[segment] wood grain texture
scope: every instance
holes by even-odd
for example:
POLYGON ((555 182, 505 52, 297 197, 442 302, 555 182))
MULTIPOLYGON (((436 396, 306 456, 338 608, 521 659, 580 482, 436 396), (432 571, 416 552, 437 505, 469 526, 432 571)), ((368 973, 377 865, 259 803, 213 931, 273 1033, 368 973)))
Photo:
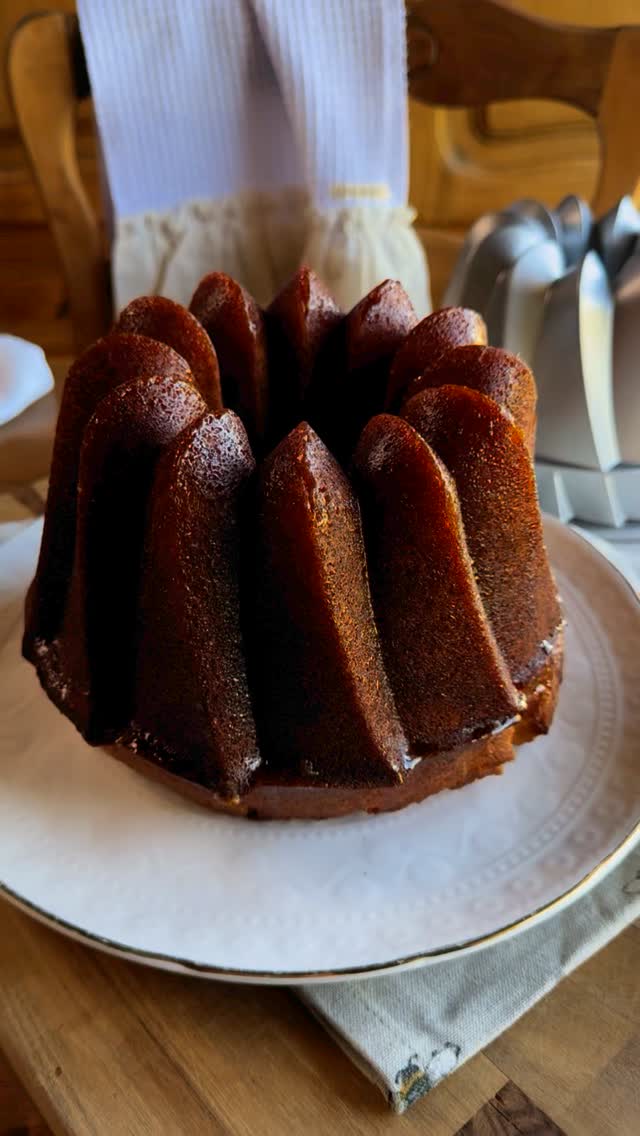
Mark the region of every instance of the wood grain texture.
POLYGON ((636 110, 640 93, 640 26, 618 29, 609 62, 606 81, 596 116, 602 151, 599 181, 593 202, 594 211, 598 214, 610 209, 624 193, 634 194, 637 189, 637 179, 640 172, 640 151, 636 110))
POLYGON ((536 18, 493 0, 451 0, 446 4, 425 0, 407 0, 409 85, 413 96, 431 104, 471 107, 505 99, 548 98, 570 103, 595 116, 598 110, 616 37, 615 28, 598 29, 571 26, 536 18))
POLYGON ((435 226, 469 224, 479 214, 521 196, 534 196, 552 205, 567 192, 577 192, 592 200, 597 211, 603 211, 624 192, 633 192, 640 170, 640 144, 632 126, 639 57, 633 28, 621 30, 615 25, 638 24, 640 12, 634 0, 520 0, 501 13, 487 0, 454 0, 446 5, 434 0, 412 0, 408 6, 410 12, 411 136, 411 197, 422 223, 435 226), (566 105, 539 100, 568 99, 566 105), (439 105, 421 105, 420 98, 439 105))
POLYGON ((640 1075, 640 1023, 636 992, 640 961, 640 934, 635 926, 568 979, 502 1037, 440 1085, 402 1117, 393 1117, 378 1090, 368 1083, 291 992, 283 989, 237 986, 158 972, 94 952, 59 936, 0 901, 0 1046, 26 1088, 23 1093, 0 1065, 0 1136, 8 1136, 13 1129, 35 1124, 33 1136, 45 1136, 38 1126, 38 1111, 57 1136, 102 1136, 106 1133, 252 1136, 310 1136, 338 1132, 354 1136, 414 1133, 449 1136, 565 1134, 569 1136, 637 1136, 640 1075), (631 1009, 618 995, 619 988, 632 992, 631 1009))
POLYGON ((49 1136, 50 1130, 45 1124, 2 1054, 0 1052, 0 1136, 49 1136))
MULTIPOLYGON (((10 34, 18 23, 37 9, 37 4, 32 0, 3 0, 0 4, 0 58, 4 61, 6 54, 6 47, 10 34)), ((0 132, 12 126, 15 121, 7 89, 4 83, 0 82, 0 132)), ((75 11, 75 0, 48 0, 46 6, 48 10, 61 10, 69 13, 75 11)))
POLYGON ((515 1085, 508 1081, 496 1094, 459 1132, 456 1136, 544 1136, 567 1136, 564 1132, 515 1085))

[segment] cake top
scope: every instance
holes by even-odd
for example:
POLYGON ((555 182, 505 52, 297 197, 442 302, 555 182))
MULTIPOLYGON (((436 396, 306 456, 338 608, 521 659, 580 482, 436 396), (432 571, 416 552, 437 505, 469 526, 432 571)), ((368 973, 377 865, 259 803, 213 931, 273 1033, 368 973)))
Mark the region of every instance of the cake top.
MULTIPOLYGON (((349 313, 341 313, 327 288, 309 267, 301 267, 264 311, 240 284, 219 271, 206 275, 195 290, 189 309, 160 295, 135 299, 125 308, 109 334, 79 359, 69 379, 95 392, 87 395, 92 410, 98 393, 127 378, 156 373, 188 374, 209 408, 216 414, 226 407, 241 417, 258 461, 303 420, 312 426, 347 471, 360 433, 369 418, 385 410, 397 414, 408 399, 422 389, 449 384, 467 386, 491 397, 522 430, 530 447, 535 425, 535 385, 530 371, 522 361, 500 349, 487 346, 486 328, 480 315, 467 309, 445 308, 419 320, 400 282, 387 279, 375 287, 349 313)), ((83 426, 87 415, 79 409, 78 420, 83 426)))

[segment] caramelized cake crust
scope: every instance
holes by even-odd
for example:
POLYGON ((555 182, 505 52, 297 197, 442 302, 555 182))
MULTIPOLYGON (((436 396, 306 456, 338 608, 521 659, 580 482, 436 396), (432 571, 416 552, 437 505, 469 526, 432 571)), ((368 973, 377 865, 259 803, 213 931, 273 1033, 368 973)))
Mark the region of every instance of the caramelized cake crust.
POLYGON ((120 760, 210 807, 246 816, 312 818, 393 809, 497 771, 513 757, 513 746, 549 729, 562 672, 562 615, 545 552, 530 455, 535 424, 535 389, 529 369, 509 354, 487 346, 484 322, 475 312, 448 308, 419 322, 399 282, 385 280, 344 316, 315 274, 303 267, 263 313, 251 295, 223 273, 211 273, 197 287, 189 311, 162 297, 142 297, 127 306, 114 330, 82 355, 69 371, 59 419, 40 559, 27 601, 24 648, 50 698, 92 744, 107 746, 120 760))

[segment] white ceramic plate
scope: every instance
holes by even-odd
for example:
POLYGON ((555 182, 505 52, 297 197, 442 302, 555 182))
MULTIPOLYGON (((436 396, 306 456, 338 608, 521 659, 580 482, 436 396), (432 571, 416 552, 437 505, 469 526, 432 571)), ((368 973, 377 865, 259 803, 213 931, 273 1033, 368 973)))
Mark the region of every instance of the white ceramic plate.
POLYGON ((212 814, 147 781, 98 750, 89 749, 41 692, 31 667, 18 658, 21 618, 18 597, 33 569, 40 532, 37 524, 0 550, 0 593, 4 609, 0 663, 0 879, 7 897, 58 928, 99 946, 161 967, 241 981, 289 982, 346 978, 417 965, 492 942, 546 915, 581 892, 620 857, 638 835, 640 812, 640 606, 631 586, 599 552, 574 532, 548 520, 546 537, 569 618, 566 676, 551 735, 523 748, 501 777, 491 777, 455 792, 447 792, 394 814, 319 822, 253 822, 212 814))

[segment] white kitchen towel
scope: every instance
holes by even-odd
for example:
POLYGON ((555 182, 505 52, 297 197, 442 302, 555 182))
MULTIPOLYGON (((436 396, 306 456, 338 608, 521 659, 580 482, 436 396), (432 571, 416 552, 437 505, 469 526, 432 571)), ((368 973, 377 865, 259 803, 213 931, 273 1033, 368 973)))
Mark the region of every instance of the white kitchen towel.
POLYGON ((413 213, 407 204, 408 145, 405 11, 403 0, 136 0, 78 0, 79 15, 114 216, 113 273, 116 308, 142 292, 159 292, 186 303, 201 275, 215 269, 231 273, 265 304, 301 262, 309 263, 324 279, 346 309, 384 276, 401 279, 421 316, 430 309, 428 272, 422 247, 412 227, 413 213))
POLYGON ((425 256, 411 225, 414 213, 407 208, 408 182, 407 64, 404 0, 314 0, 308 4, 287 0, 251 0, 262 36, 274 66, 286 110, 291 122, 304 183, 311 199, 301 260, 316 269, 342 306, 347 309, 380 280, 390 276, 400 278, 421 316, 430 308, 425 256))

